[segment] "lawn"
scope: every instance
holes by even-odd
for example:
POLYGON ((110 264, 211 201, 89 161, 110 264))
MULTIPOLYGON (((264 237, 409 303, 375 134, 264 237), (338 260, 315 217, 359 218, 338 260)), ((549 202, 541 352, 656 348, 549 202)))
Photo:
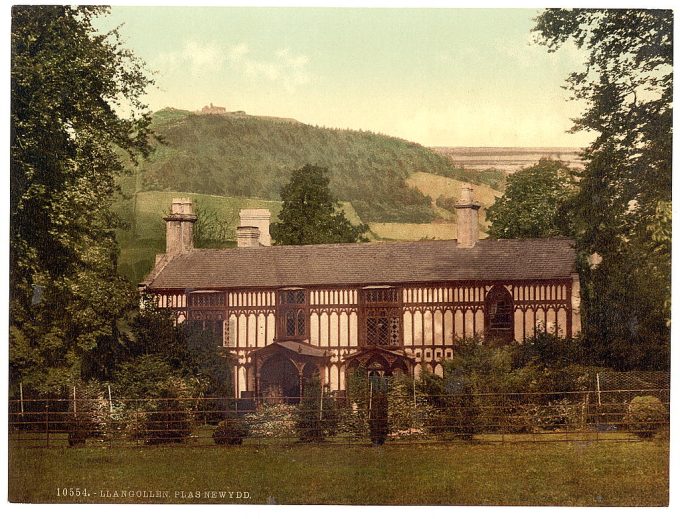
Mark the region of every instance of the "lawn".
POLYGON ((38 449, 12 448, 9 459, 10 482, 9 495, 13 502, 175 502, 316 504, 392 504, 632 506, 663 506, 668 504, 668 443, 664 441, 642 442, 547 442, 514 444, 464 443, 429 445, 390 445, 382 447, 296 444, 285 446, 269 445, 234 447, 135 447, 113 448, 99 447, 38 449), (81 497, 59 497, 63 489, 80 489, 81 497), (122 497, 122 491, 133 492, 133 497, 122 497))

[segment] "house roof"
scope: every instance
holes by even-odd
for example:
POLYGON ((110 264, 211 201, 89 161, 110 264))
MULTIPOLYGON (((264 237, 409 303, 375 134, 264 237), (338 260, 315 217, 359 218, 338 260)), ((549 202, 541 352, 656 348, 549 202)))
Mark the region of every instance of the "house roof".
POLYGON ((573 241, 561 238, 544 239, 502 240, 483 239, 471 248, 458 248, 456 240, 407 242, 315 245, 220 249, 194 249, 158 263, 142 284, 153 290, 191 288, 196 289, 338 285, 393 284, 419 282, 550 279, 567 278, 575 271, 575 254, 573 241))

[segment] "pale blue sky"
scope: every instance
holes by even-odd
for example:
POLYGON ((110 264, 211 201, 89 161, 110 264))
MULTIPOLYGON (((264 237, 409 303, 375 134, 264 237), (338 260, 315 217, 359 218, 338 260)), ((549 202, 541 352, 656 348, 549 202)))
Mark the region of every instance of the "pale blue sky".
POLYGON ((146 99, 153 111, 166 106, 194 110, 210 102, 252 114, 291 117, 305 123, 335 127, 370 130, 409 139, 429 146, 583 146, 591 139, 587 135, 566 133, 581 109, 562 87, 567 74, 580 66, 583 57, 572 47, 550 55, 544 47, 530 43, 535 9, 364 9, 114 7, 105 27, 124 23, 121 32, 128 46, 156 72, 156 85, 146 99))

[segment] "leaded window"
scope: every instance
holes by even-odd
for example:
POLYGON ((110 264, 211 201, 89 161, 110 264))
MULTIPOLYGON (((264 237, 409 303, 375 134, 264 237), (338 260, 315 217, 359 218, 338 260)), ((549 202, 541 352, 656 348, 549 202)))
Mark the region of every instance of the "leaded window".
POLYGON ((387 310, 378 311, 379 315, 368 315, 366 318, 366 342, 368 346, 385 347, 400 347, 400 324, 401 319, 398 316, 390 315, 387 310))
POLYGON ((292 290, 283 290, 279 291, 278 300, 278 337, 281 339, 304 339, 307 337, 308 323, 307 323, 309 311, 307 304, 307 294, 305 290, 298 289, 292 290))
POLYGON ((192 292, 188 294, 188 304, 189 308, 187 317, 192 333, 200 333, 207 337, 216 344, 220 346, 224 344, 225 298, 225 292, 192 292))
POLYGON ((189 294, 189 307, 225 307, 225 294, 222 292, 194 292, 189 294))
POLYGON ((370 347, 396 348, 402 346, 402 311, 398 288, 368 288, 363 290, 363 305, 365 346, 370 347))

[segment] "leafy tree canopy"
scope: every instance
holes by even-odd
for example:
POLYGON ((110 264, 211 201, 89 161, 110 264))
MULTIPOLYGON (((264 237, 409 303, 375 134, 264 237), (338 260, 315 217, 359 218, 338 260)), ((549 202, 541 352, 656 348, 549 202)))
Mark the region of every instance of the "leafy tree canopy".
POLYGON ((48 389, 79 378, 82 353, 95 350, 101 342, 116 336, 115 321, 127 311, 135 300, 134 289, 116 273, 117 246, 114 233, 119 222, 108 207, 116 188, 116 176, 124 170, 120 150, 133 154, 148 152, 148 126, 150 121, 140 97, 149 83, 142 64, 122 46, 117 31, 101 34, 91 25, 95 17, 108 13, 106 8, 89 6, 15 6, 12 11, 11 128, 10 175, 10 306, 10 359, 12 380, 19 378, 48 389), (33 297, 36 286, 43 287, 40 297, 33 297))
POLYGON ((581 175, 578 194, 569 202, 578 248, 585 255, 597 252, 603 261, 595 270, 582 269, 584 332, 587 338, 618 369, 640 368, 661 369, 667 365, 669 334, 665 325, 669 318, 670 296, 670 250, 667 246, 671 223, 669 211, 671 197, 673 16, 670 10, 611 9, 548 9, 537 18, 535 29, 539 40, 552 52, 569 43, 583 50, 586 57, 583 69, 569 75, 567 87, 576 99, 587 101, 585 111, 575 121, 574 131, 587 130, 594 132, 596 137, 584 154, 586 166, 581 175))
POLYGON ((330 191, 327 168, 307 165, 292 173, 290 182, 282 188, 281 195, 283 206, 279 216, 280 222, 272 225, 272 237, 278 245, 300 245, 330 243, 352 243, 366 240, 363 235, 369 230, 366 224, 355 226, 348 221, 343 211, 338 210, 339 204, 330 191))
POLYGON ((575 193, 574 171, 568 168, 563 162, 549 159, 541 159, 538 164, 518 171, 509 177, 506 190, 487 211, 487 217, 491 223, 488 232, 492 238, 543 238, 569 234, 569 222, 562 209, 565 202, 575 193))

